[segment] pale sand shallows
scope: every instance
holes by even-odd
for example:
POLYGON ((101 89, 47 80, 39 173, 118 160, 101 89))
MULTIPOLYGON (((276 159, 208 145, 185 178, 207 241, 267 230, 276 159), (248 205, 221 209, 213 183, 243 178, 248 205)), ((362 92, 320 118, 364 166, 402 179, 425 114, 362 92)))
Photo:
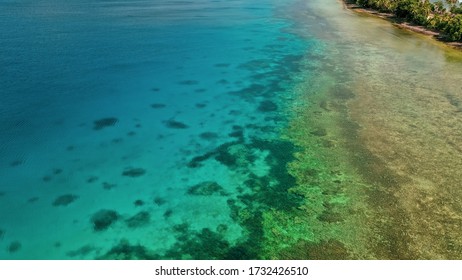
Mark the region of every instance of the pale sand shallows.
MULTIPOLYGON (((341 258, 418 259, 462 259, 462 239, 460 232, 462 225, 462 129, 462 54, 428 37, 394 27, 391 23, 368 16, 360 16, 350 11, 318 1, 310 1, 307 5, 321 18, 330 18, 322 27, 313 25, 310 31, 319 29, 315 35, 327 41, 329 55, 324 58, 317 77, 304 86, 308 106, 299 112, 299 119, 293 123, 292 136, 300 146, 314 147, 300 154, 293 170, 305 186, 300 186, 297 191, 317 199, 313 194, 314 184, 330 203, 319 206, 307 203, 306 213, 329 209, 339 217, 326 223, 311 220, 311 230, 327 239, 339 240, 344 246, 323 246, 341 258), (303 178, 303 162, 316 161, 315 165, 321 175, 315 180, 303 178), (333 185, 321 176, 331 176, 331 181, 340 182, 341 187, 335 190, 335 196, 328 196, 333 185), (335 180, 335 174, 341 174, 342 180, 335 180), (345 197, 342 203, 338 203, 339 197, 345 197), (326 171, 320 168, 322 161, 326 171)), ((312 248, 305 244, 303 248, 312 248)))

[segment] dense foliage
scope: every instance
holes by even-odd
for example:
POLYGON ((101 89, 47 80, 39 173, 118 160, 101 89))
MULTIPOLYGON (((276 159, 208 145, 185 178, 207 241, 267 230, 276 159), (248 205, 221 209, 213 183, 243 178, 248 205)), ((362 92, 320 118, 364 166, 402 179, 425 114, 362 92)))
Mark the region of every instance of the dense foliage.
POLYGON ((386 12, 395 14, 398 17, 407 19, 414 23, 436 30, 441 31, 445 38, 450 41, 462 41, 462 5, 456 0, 448 0, 444 3, 440 1, 432 2, 428 0, 357 0, 357 4, 366 7, 372 8, 382 12, 386 12))

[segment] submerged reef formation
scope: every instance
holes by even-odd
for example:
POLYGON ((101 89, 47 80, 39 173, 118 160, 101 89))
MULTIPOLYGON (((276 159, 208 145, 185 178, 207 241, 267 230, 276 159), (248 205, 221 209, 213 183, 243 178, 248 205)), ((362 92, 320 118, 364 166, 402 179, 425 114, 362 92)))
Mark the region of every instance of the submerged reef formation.
POLYGON ((161 256, 154 253, 149 250, 144 246, 140 245, 133 245, 126 239, 122 239, 119 243, 112 247, 109 251, 102 255, 98 257, 98 259, 121 260, 151 260, 162 259, 161 256))
POLYGON ((130 228, 134 228, 141 227, 146 225, 150 222, 151 216, 149 212, 147 211, 141 211, 139 212, 133 216, 125 220, 126 225, 130 228))
POLYGON ((226 196, 227 194, 222 186, 217 183, 217 182, 206 181, 195 185, 188 188, 187 193, 188 194, 193 195, 197 195, 208 196, 216 194, 219 195, 226 196))
POLYGON ((166 126, 166 127, 174 129, 184 129, 189 128, 189 126, 182 122, 177 121, 172 119, 168 120, 163 122, 166 126))
POLYGON ((138 200, 135 200, 133 204, 136 206, 142 206, 146 203, 142 200, 140 199, 136 199, 138 200))
POLYGON ((66 254, 68 257, 75 258, 79 258, 81 259, 85 257, 89 254, 97 250, 97 248, 91 245, 85 245, 75 250, 68 251, 66 254))
POLYGON ((94 124, 93 129, 96 130, 101 130, 107 127, 110 127, 115 125, 118 121, 118 119, 113 117, 107 117, 109 118, 104 118, 97 120, 94 121, 94 124))
POLYGON ((136 168, 128 167, 130 168, 126 168, 122 173, 123 176, 130 177, 134 178, 137 177, 143 176, 146 172, 146 170, 142 168, 136 168))
POLYGON ((166 106, 166 105, 162 103, 153 103, 152 105, 151 103, 151 108, 155 109, 159 109, 167 107, 166 106))
POLYGON ((94 231, 102 231, 106 230, 120 218, 120 215, 115 211, 114 210, 102 209, 93 214, 90 220, 93 227, 94 231))
POLYGON ((79 196, 72 194, 66 194, 58 197, 53 201, 52 205, 55 206, 66 206, 72 203, 77 199, 79 198, 79 196))
POLYGON ((7 249, 9 253, 14 253, 20 250, 22 246, 22 244, 18 241, 14 241, 10 243, 7 249))

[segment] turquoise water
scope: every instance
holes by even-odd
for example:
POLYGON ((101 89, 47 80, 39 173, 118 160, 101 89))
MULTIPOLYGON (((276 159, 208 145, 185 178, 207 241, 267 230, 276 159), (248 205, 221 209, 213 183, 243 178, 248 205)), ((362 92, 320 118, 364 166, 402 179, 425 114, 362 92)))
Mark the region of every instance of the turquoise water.
POLYGON ((97 258, 224 259, 259 258, 259 243, 264 237, 260 226, 262 209, 291 207, 298 200, 286 192, 295 182, 284 168, 291 159, 294 147, 280 138, 287 121, 292 89, 298 80, 302 58, 321 51, 319 42, 298 37, 290 31, 294 24, 290 17, 295 0, 209 1, 179 1, 167 0, 145 1, 76 1, 14 1, 0 0, 0 118, 0 259, 90 259, 97 258))

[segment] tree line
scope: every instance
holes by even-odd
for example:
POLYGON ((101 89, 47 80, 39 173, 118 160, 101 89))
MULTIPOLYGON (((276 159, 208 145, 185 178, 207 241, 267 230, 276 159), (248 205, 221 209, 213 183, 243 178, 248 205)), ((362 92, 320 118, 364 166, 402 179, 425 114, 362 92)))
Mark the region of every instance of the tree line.
POLYGON ((444 4, 442 1, 431 2, 428 0, 356 0, 356 3, 361 6, 374 9, 383 12, 395 14, 397 17, 405 19, 422 26, 439 31, 443 35, 443 39, 450 41, 462 41, 462 3, 460 3, 456 0, 446 0, 444 4))

